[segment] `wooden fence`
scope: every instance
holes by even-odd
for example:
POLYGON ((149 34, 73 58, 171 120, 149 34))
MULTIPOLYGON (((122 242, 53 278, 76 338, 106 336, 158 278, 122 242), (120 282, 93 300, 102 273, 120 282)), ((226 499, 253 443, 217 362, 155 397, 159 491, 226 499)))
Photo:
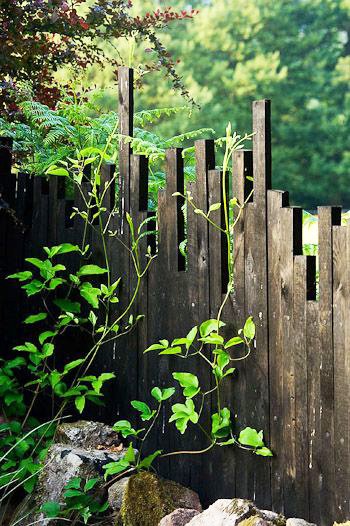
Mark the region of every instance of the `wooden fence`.
MULTIPOLYGON (((205 504, 219 497, 239 496, 254 499, 261 506, 283 512, 289 516, 302 516, 324 526, 349 517, 350 439, 350 228, 341 225, 341 209, 337 207, 319 207, 319 294, 316 300, 315 257, 302 255, 302 209, 288 206, 288 193, 271 189, 271 148, 270 101, 253 102, 253 150, 238 151, 235 155, 232 193, 242 202, 250 191, 248 175, 253 177, 254 194, 239 222, 235 238, 235 293, 224 317, 235 329, 240 328, 248 315, 253 315, 257 326, 255 348, 250 358, 238 368, 238 373, 225 393, 225 401, 237 415, 237 429, 248 424, 263 430, 267 442, 276 454, 271 460, 256 457, 235 449, 222 448, 207 455, 186 456, 164 461, 159 466, 161 472, 199 491, 205 504)), ((172 339, 186 334, 191 327, 216 314, 224 290, 226 269, 222 257, 222 237, 189 208, 187 213, 188 261, 186 269, 177 247, 184 237, 184 224, 180 198, 172 197, 173 192, 184 189, 183 161, 180 149, 170 149, 166 155, 167 188, 159 193, 158 256, 141 290, 136 311, 147 315, 138 332, 114 347, 106 346, 99 360, 99 368, 117 373, 117 381, 108 394, 107 408, 99 416, 110 422, 130 415, 129 402, 133 398, 149 400, 149 392, 153 385, 171 385, 171 370, 178 370, 177 358, 141 353, 147 346, 161 338, 172 339)), ((38 252, 40 247, 62 241, 75 241, 82 233, 78 220, 68 221, 73 202, 66 199, 60 178, 43 179, 11 174, 10 141, 1 138, 0 171, 3 198, 16 213, 1 213, 0 252, 2 274, 23 267, 23 258, 38 252)), ((121 207, 139 222, 147 216, 147 159, 132 155, 129 145, 122 145, 120 152, 121 207)), ((189 184, 194 200, 202 210, 221 199, 220 174, 215 168, 214 142, 210 140, 196 141, 196 182, 189 184)), ((4 348, 18 342, 20 302, 25 301, 14 294, 14 286, 4 282, 2 288, 1 329, 4 348)), ((131 135, 133 131, 133 71, 122 67, 119 85, 120 132, 131 135)), ((182 438, 173 428, 160 425, 150 446, 164 449, 201 448, 203 439, 193 428, 182 438)), ((129 295, 133 281, 130 263, 118 244, 111 242, 109 247, 114 273, 123 275, 123 295, 129 295)), ((195 362, 189 368, 210 385, 210 375, 195 362)), ((104 168, 104 178, 110 177, 115 168, 110 164, 104 168)), ((127 243, 127 230, 121 225, 122 235, 127 243)))

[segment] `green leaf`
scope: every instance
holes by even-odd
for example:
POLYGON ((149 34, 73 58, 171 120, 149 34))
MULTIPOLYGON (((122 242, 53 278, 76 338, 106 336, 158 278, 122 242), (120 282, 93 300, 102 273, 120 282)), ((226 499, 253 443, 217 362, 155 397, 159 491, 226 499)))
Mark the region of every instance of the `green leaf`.
POLYGON ((84 492, 87 492, 94 488, 99 481, 101 479, 97 478, 93 478, 88 480, 87 480, 84 486, 84 492))
POLYGON ((107 477, 111 475, 115 475, 121 473, 125 471, 129 468, 130 465, 128 461, 124 459, 121 459, 120 461, 114 462, 109 463, 103 466, 103 468, 105 472, 104 478, 107 479, 107 477))
POLYGON ((225 347, 225 349, 229 348, 233 346, 238 345, 244 342, 244 341, 241 337, 237 336, 236 336, 227 341, 224 347, 225 347))
POLYGON ((173 413, 169 420, 169 422, 175 421, 175 425, 182 435, 184 434, 187 428, 189 420, 190 421, 195 424, 199 421, 199 416, 195 409, 194 403, 192 399, 188 398, 184 404, 173 404, 172 409, 173 413))
POLYGON ((197 394, 200 390, 198 377, 190 373, 182 372, 184 373, 176 372, 172 374, 173 378, 179 382, 181 387, 185 388, 184 389, 183 393, 185 397, 191 398, 197 394))
POLYGON ((49 338, 53 337, 57 335, 57 332, 51 331, 46 331, 42 333, 41 333, 38 338, 41 345, 49 338))
POLYGON ((50 259, 57 255, 69 253, 74 252, 80 252, 80 248, 76 245, 75 245, 68 243, 64 243, 59 245, 50 247, 51 248, 45 247, 44 248, 44 249, 50 259))
POLYGON ((218 354, 217 361, 218 365, 222 371, 230 362, 230 358, 229 354, 224 351, 223 351, 219 353, 218 354))
POLYGON ((9 275, 6 279, 16 279, 21 282, 26 281, 32 278, 32 272, 28 271, 23 271, 13 274, 9 275))
POLYGON ((140 469, 145 468, 145 469, 149 469, 154 461, 158 456, 162 454, 162 450, 158 450, 146 457, 138 464, 138 468, 140 469))
POLYGON ((165 349, 158 354, 160 355, 175 355, 183 353, 181 347, 177 346, 179 347, 170 347, 167 349, 165 349))
POLYGON ((91 384, 93 389, 94 389, 95 393, 99 394, 104 382, 115 378, 115 374, 113 373, 102 373, 99 377, 94 379, 91 384))
POLYGON ((203 341, 205 343, 213 345, 221 345, 225 342, 224 341, 223 337, 215 332, 212 332, 207 336, 199 339, 199 341, 203 341))
POLYGON ((164 401, 170 398, 175 392, 175 388, 169 388, 161 389, 158 387, 154 387, 151 391, 151 395, 159 402, 164 401))
POLYGON ((63 312, 78 313, 80 312, 81 306, 79 302, 74 302, 68 299, 54 299, 54 304, 58 306, 63 312))
POLYGON ((47 314, 43 312, 37 314, 28 316, 24 321, 25 324, 32 324, 43 320, 47 318, 47 314))
POLYGON ((101 294, 101 290, 97 288, 92 286, 91 283, 86 282, 81 285, 80 290, 80 294, 92 307, 97 309, 99 305, 99 301, 98 299, 101 294))
POLYGON ((188 350, 192 344, 198 332, 198 328, 199 327, 195 326, 189 332, 186 337, 187 341, 186 348, 188 350))
POLYGON ((135 454, 135 452, 132 443, 130 443, 127 451, 124 457, 125 460, 129 463, 134 463, 136 459, 135 454))
POLYGON ((220 320, 214 319, 209 319, 201 324, 200 327, 200 333, 201 337, 205 337, 209 335, 209 334, 213 332, 217 332, 218 328, 225 326, 225 323, 220 320))
POLYGON ((117 422, 113 425, 113 430, 117 432, 120 432, 125 439, 129 436, 138 436, 136 435, 142 431, 142 430, 137 431, 133 428, 132 427, 130 422, 126 420, 121 420, 117 422))
POLYGON ((269 448, 265 447, 264 447, 257 449, 254 453, 257 455, 266 457, 270 457, 274 455, 273 454, 272 452, 269 448))
POLYGON ((163 350, 164 348, 165 347, 161 344, 153 344, 147 348, 144 352, 145 353, 155 350, 163 350))
POLYGON ((83 495, 81 490, 71 489, 66 490, 63 495, 65 498, 69 498, 80 497, 83 495))
POLYGON ((219 202, 217 203, 213 203, 215 204, 210 205, 209 211, 207 212, 211 213, 211 212, 219 210, 221 207, 221 203, 219 202))
POLYGON ((85 360, 83 359, 78 359, 71 362, 70 362, 64 366, 63 374, 66 374, 71 370, 77 367, 83 363, 84 363, 85 360))
POLYGON ((53 501, 50 501, 43 503, 40 509, 43 512, 45 516, 49 518, 53 518, 58 517, 58 516, 60 512, 60 503, 53 501))
POLYGON ((243 445, 250 446, 256 448, 260 448, 264 446, 263 437, 263 431, 258 432, 254 429, 250 427, 247 427, 241 431, 238 439, 241 444, 243 445))
POLYGON ((39 351, 37 347, 33 344, 30 342, 25 342, 25 344, 14 347, 14 350, 22 351, 32 353, 38 353, 39 351))
POLYGON ((80 414, 82 413, 85 407, 85 403, 86 401, 85 396, 79 396, 75 398, 75 405, 80 414))
POLYGON ((252 340, 255 336, 255 325, 251 316, 246 321, 243 329, 243 333, 246 338, 250 340, 252 340))
POLYGON ((52 356, 54 352, 54 344, 50 343, 46 343, 43 345, 42 352, 42 356, 46 358, 47 357, 52 356))
POLYGON ((231 429, 231 421, 230 410, 227 408, 223 408, 220 413, 216 413, 212 415, 212 435, 216 438, 223 438, 227 437, 230 433, 231 429))
POLYGON ((97 265, 89 264, 90 265, 85 265, 80 268, 77 274, 78 276, 95 275, 99 275, 104 274, 108 272, 107 269, 101 267, 97 265))
POLYGON ((132 407, 134 408, 141 413, 141 417, 142 421, 147 421, 151 419, 154 415, 156 411, 152 411, 149 406, 145 403, 141 401, 140 401, 135 400, 131 402, 132 407))
POLYGON ((35 295, 42 291, 44 287, 44 285, 41 281, 37 280, 33 280, 27 284, 22 286, 22 289, 25 290, 28 297, 35 295))
POLYGON ((45 175, 51 175, 60 176, 69 177, 69 172, 65 169, 52 166, 53 167, 49 167, 45 173, 47 174, 45 175))
POLYGON ((59 286, 65 283, 67 281, 61 278, 54 278, 50 280, 48 288, 50 290, 54 290, 59 286))
POLYGON ((80 489, 82 480, 80 477, 74 477, 70 479, 65 486, 65 489, 80 489))

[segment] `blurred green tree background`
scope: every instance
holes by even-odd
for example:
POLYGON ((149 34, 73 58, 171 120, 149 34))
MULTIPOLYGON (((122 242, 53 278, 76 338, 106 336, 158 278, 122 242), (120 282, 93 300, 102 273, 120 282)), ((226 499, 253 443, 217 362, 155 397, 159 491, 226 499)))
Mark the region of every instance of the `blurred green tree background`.
MULTIPOLYGON (((200 12, 193 21, 180 22, 168 28, 161 38, 174 57, 181 59, 178 68, 192 96, 201 107, 200 111, 194 109, 190 122, 185 115, 179 114, 161 126, 163 134, 171 135, 198 127, 213 127, 218 136, 222 135, 228 120, 240 132, 251 131, 251 100, 271 97, 273 116, 273 188, 289 189, 293 203, 310 208, 323 204, 341 204, 350 207, 350 38, 350 0, 197 0, 189 4, 182 0, 173 0, 172 5, 177 9, 197 8, 200 12)), ((145 76, 143 89, 137 94, 137 106, 142 109, 185 104, 182 98, 172 91, 162 74, 145 76)), ((131 66, 138 67, 149 53, 145 45, 140 46, 130 40, 119 44, 118 51, 131 66)), ((167 3, 151 0, 135 0, 134 7, 137 12, 163 8, 167 3)), ((107 67, 103 73, 94 69, 89 74, 91 80, 103 85, 108 85, 110 73, 107 67)), ((111 107, 115 105, 115 95, 109 94, 105 104, 111 107)))

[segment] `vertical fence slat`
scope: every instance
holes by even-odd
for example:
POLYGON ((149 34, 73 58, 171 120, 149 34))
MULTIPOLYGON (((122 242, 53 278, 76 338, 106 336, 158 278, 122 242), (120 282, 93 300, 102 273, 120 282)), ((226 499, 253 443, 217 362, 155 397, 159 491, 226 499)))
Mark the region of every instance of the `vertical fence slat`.
MULTIPOLYGON (((281 276, 280 249, 282 232, 281 223, 281 208, 288 205, 288 193, 270 190, 267 196, 268 218, 268 249, 269 257, 268 261, 269 285, 269 348, 270 358, 269 362, 270 376, 270 393, 271 447, 275 452, 283 441, 282 432, 283 394, 283 371, 281 346, 282 326, 281 301, 281 276)), ((283 505, 283 456, 277 453, 271 460, 271 491, 272 505, 274 509, 282 509, 283 505)))
POLYGON ((321 504, 320 499, 320 467, 319 462, 324 453, 320 438, 320 412, 321 408, 320 401, 320 373, 321 359, 319 333, 319 304, 315 301, 309 301, 307 304, 307 349, 308 371, 308 423, 309 457, 309 485, 310 507, 310 520, 320 523, 320 508, 321 504))
MULTIPOLYGON (((134 79, 133 70, 127 67, 121 67, 118 69, 119 85, 119 134, 126 136, 133 136, 134 101, 134 94, 133 85, 134 79)), ((125 220, 125 212, 129 211, 130 187, 130 156, 132 151, 129 143, 121 140, 119 147, 119 187, 120 209, 121 233, 124 234, 125 220)))
POLYGON ((282 352, 282 361, 283 409, 282 428, 283 446, 279 445, 279 453, 283 458, 283 490, 285 502, 284 510, 288 516, 295 515, 295 506, 298 500, 295 485, 295 467, 296 463, 295 440, 295 374, 296 374, 293 351, 290 344, 293 338, 292 316, 293 306, 293 277, 294 255, 302 255, 302 209, 293 207, 287 207, 280 210, 281 232, 284 238, 279 250, 280 256, 281 324, 281 334, 279 345, 282 352))
POLYGON ((321 524, 326 526, 334 521, 334 510, 336 489, 335 485, 334 452, 334 360, 333 333, 333 256, 332 252, 333 240, 333 225, 341 225, 341 207, 318 207, 319 227, 319 322, 321 357, 320 383, 321 397, 321 436, 323 447, 327 454, 320 459, 321 483, 321 524))
MULTIPOLYGON (((245 267, 246 315, 253 315, 256 325, 256 348, 246 366, 249 372, 249 381, 246 386, 247 408, 246 419, 264 431, 265 437, 269 442, 269 400, 268 387, 269 383, 268 358, 268 312, 267 279, 267 190, 270 186, 271 178, 271 152, 270 105, 269 101, 255 101, 253 105, 253 150, 254 202, 248 204, 245 214, 245 267)), ((256 463, 254 458, 248 458, 241 467, 247 472, 242 474, 242 479, 248 478, 246 497, 255 499, 259 505, 267 508, 271 507, 270 476, 270 462, 256 463)))
POLYGON ((295 509, 298 516, 309 517, 309 495, 308 476, 309 472, 308 439, 308 392, 307 388, 308 374, 307 343, 306 339, 307 325, 307 305, 309 293, 311 293, 310 280, 310 276, 314 276, 315 268, 315 257, 298 255, 294 259, 294 283, 293 312, 293 326, 294 332, 293 349, 290 350, 294 357, 295 379, 295 454, 297 460, 295 467, 295 490, 296 496, 295 509))
POLYGON ((350 338, 349 331, 350 292, 349 257, 349 250, 348 227, 333 226, 333 256, 334 260, 333 277, 333 294, 334 300, 333 313, 334 335, 334 376, 335 380, 334 391, 334 407, 335 413, 334 418, 335 434, 334 438, 335 444, 335 484, 336 488, 335 501, 335 521, 345 520, 349 515, 349 467, 350 463, 349 454, 349 378, 350 374, 349 359, 350 338))
MULTIPOLYGON (((238 219, 233 233, 234 239, 234 291, 235 317, 240 327, 243 326, 244 321, 245 279, 245 261, 244 238, 244 212, 237 218, 238 213, 235 207, 234 212, 235 219, 238 219)), ((232 180, 233 190, 233 196, 237 198, 241 207, 248 197, 252 189, 252 182, 247 177, 253 177, 253 156, 251 150, 238 150, 234 152, 233 165, 233 176, 232 180)))

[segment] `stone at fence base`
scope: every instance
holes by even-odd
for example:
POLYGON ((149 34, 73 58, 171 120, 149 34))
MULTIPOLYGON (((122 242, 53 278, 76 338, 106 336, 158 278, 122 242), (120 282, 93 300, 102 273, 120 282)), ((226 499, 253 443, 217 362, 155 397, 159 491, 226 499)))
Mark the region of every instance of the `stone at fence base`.
POLYGON ((167 515, 159 522, 159 526, 186 526, 190 520, 194 517, 199 514, 198 510, 182 508, 178 508, 168 515, 167 515))
POLYGON ((122 448, 121 442, 116 432, 111 427, 99 422, 81 420, 73 423, 63 423, 58 426, 56 433, 56 443, 69 444, 77 448, 94 449, 108 449, 113 452, 114 450, 122 448))
POLYGON ((276 513, 265 510, 258 510, 252 501, 241 499, 219 499, 206 510, 189 521, 188 526, 277 526, 286 526, 286 521, 284 517, 276 513))
POLYGON ((287 518, 286 526, 316 526, 316 524, 307 522, 303 519, 299 518, 289 518, 288 520, 287 518))
POLYGON ((26 519, 20 522, 20 526, 24 526, 35 521, 41 526, 54 525, 55 521, 51 519, 46 519, 43 514, 37 511, 43 503, 50 501, 64 503, 63 497, 64 489, 68 481, 75 477, 86 479, 97 477, 103 477, 104 472, 103 467, 107 463, 120 460, 126 452, 122 445, 116 446, 108 440, 114 436, 114 442, 118 441, 117 434, 103 424, 88 422, 80 422, 71 424, 64 424, 64 431, 63 426, 59 426, 57 436, 66 443, 55 443, 49 449, 45 463, 35 490, 25 507, 18 512, 20 517, 27 515, 26 519), (94 443, 98 448, 92 448, 94 443), (84 444, 88 447, 79 447, 84 444), (91 433, 88 438, 87 432, 91 433))
POLYGON ((108 498, 111 508, 116 511, 120 508, 121 523, 125 526, 134 526, 138 525, 149 526, 157 526, 163 517, 169 514, 178 508, 183 508, 194 509, 201 513, 202 509, 198 495, 193 491, 172 481, 161 478, 150 472, 142 472, 126 478, 126 477, 119 480, 110 487, 108 493, 108 498))

